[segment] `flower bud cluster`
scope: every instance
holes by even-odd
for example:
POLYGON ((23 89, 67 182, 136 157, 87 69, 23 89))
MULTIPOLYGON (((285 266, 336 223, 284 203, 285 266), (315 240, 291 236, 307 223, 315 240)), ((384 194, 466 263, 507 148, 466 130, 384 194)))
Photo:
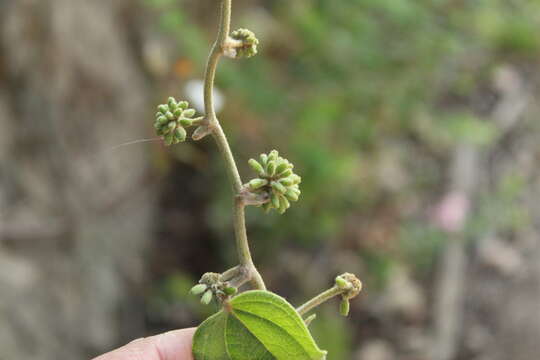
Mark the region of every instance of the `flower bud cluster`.
POLYGON ((193 118, 196 112, 194 109, 189 108, 189 103, 186 101, 177 102, 173 97, 169 97, 167 104, 162 104, 157 107, 156 119, 154 123, 154 127, 158 136, 162 136, 167 146, 185 141, 187 133, 185 128, 198 124, 203 118, 193 118))
POLYGON ((201 295, 201 304, 208 305, 215 296, 220 302, 236 294, 238 290, 237 288, 232 286, 227 282, 221 281, 221 274, 215 273, 205 273, 200 280, 198 284, 193 287, 190 291, 192 295, 201 295))
POLYGON ((254 159, 249 159, 249 164, 253 170, 257 172, 258 177, 250 181, 246 186, 250 192, 257 194, 264 194, 269 197, 269 201, 261 205, 267 212, 273 209, 277 210, 282 215, 290 206, 290 201, 298 201, 300 193, 299 185, 301 181, 301 177, 293 173, 294 165, 287 160, 279 156, 278 151, 273 150, 268 154, 261 154, 260 158, 260 162, 254 159))
POLYGON ((340 313, 344 316, 348 316, 350 308, 350 300, 358 295, 362 289, 362 282, 353 274, 345 273, 336 277, 335 282, 336 286, 343 291, 342 296, 341 294, 342 299, 340 303, 340 313))
POLYGON ((239 29, 231 33, 228 43, 226 43, 224 49, 226 57, 227 56, 234 59, 243 58, 249 58, 257 54, 257 48, 259 41, 253 32, 249 30, 245 29, 239 29))

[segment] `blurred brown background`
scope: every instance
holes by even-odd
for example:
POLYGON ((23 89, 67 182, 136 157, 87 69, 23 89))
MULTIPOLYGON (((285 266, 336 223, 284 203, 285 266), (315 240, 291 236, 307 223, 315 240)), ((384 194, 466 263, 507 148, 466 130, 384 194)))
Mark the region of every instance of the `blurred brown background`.
MULTIPOLYGON (((355 272, 366 284, 362 296, 353 303, 350 319, 339 318, 335 301, 322 306, 312 327, 316 339, 333 360, 535 360, 540 352, 540 161, 539 122, 540 2, 533 0, 338 0, 234 0, 234 27, 249 27, 261 39, 260 54, 250 61, 222 61, 217 81, 221 105, 220 116, 246 182, 251 175, 246 160, 275 148, 294 163, 303 179, 301 200, 283 216, 248 209, 248 228, 255 259, 270 289, 298 305, 331 284, 335 275, 345 271, 355 272)), ((204 62, 216 32, 217 0, 0 0, 0 359, 88 359, 137 337, 196 325, 217 308, 202 306, 186 293, 204 271, 224 271, 235 264, 228 182, 214 144, 208 140, 165 148, 158 140, 118 146, 138 139, 152 139, 154 107, 171 95, 200 105, 204 62)))

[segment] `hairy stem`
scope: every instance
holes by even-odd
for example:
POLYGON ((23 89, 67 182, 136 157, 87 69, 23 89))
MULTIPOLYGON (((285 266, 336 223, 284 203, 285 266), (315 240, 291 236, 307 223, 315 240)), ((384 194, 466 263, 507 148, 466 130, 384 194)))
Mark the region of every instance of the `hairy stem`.
POLYGON ((225 134, 216 116, 213 100, 213 90, 217 66, 220 58, 223 54, 223 48, 228 38, 230 32, 231 12, 232 0, 222 0, 220 20, 220 25, 217 39, 212 48, 208 61, 205 75, 204 96, 206 118, 207 124, 212 131, 212 135, 225 162, 227 171, 235 197, 233 211, 233 221, 239 261, 240 265, 247 270, 253 287, 259 289, 265 289, 265 285, 259 273, 253 263, 249 247, 245 223, 245 204, 238 197, 242 189, 242 183, 237 166, 225 134))
POLYGON ((295 310, 301 315, 303 315, 332 298, 342 294, 346 291, 340 288, 336 285, 320 294, 315 297, 299 307, 295 310))

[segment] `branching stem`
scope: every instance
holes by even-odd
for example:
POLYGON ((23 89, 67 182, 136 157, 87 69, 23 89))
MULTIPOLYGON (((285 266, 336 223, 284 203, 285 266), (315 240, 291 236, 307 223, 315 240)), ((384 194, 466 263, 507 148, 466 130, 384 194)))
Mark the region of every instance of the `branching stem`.
POLYGON ((249 247, 245 223, 245 203, 237 198, 242 189, 242 183, 237 166, 225 134, 216 116, 213 100, 213 93, 216 71, 220 58, 223 54, 223 48, 228 38, 230 31, 232 0, 222 0, 221 9, 219 30, 217 39, 212 48, 208 61, 205 75, 204 96, 206 119, 207 124, 222 156, 225 161, 228 175, 231 182, 234 194, 233 221, 238 255, 240 266, 244 267, 248 272, 252 286, 257 289, 264 289, 266 288, 262 278, 253 263, 249 247))

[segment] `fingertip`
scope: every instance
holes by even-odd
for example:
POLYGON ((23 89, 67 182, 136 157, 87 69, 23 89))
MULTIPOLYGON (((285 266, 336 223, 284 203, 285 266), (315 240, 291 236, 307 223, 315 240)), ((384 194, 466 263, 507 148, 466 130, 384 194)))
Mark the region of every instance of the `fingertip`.
POLYGON ((196 329, 194 328, 188 328, 190 329, 185 329, 170 331, 150 338, 154 343, 157 350, 160 355, 160 360, 192 360, 192 343, 193 335, 196 329))
POLYGON ((125 346, 96 358, 93 360, 130 360, 134 359, 157 360, 193 360, 192 353, 192 340, 195 328, 176 330, 161 334, 145 338, 141 338, 133 341, 125 346))

